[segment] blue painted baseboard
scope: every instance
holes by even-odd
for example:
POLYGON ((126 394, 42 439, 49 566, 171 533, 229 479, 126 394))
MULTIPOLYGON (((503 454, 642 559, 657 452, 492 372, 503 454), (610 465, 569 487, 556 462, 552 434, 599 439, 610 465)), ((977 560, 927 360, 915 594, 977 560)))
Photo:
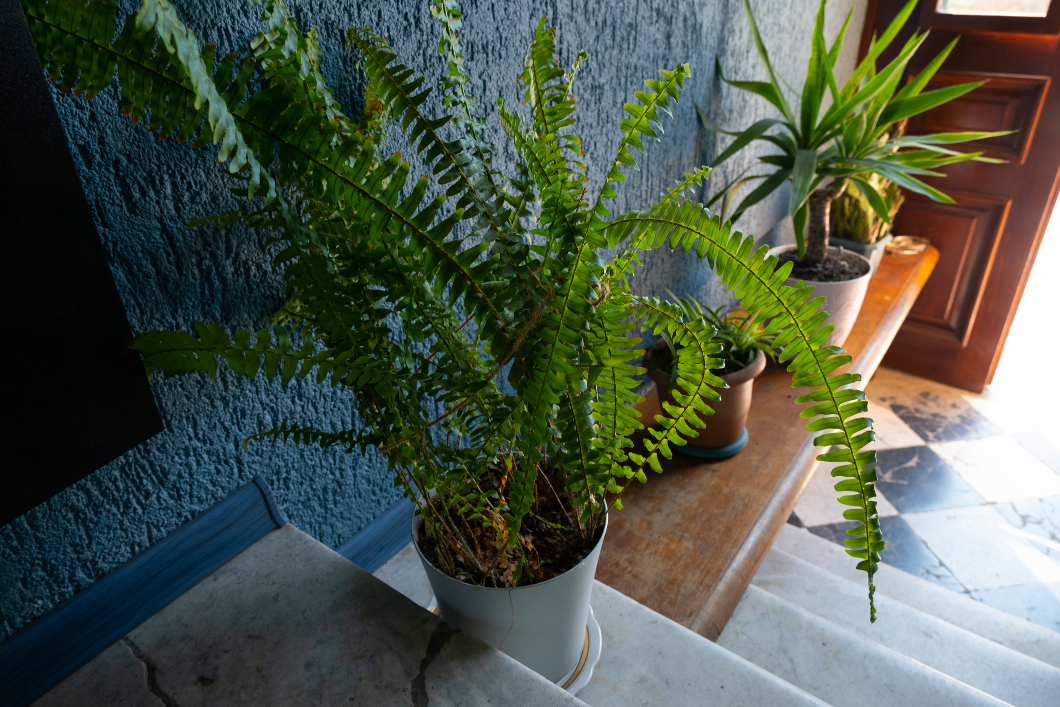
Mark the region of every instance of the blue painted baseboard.
POLYGON ((373 572, 386 563, 411 540, 411 521, 415 507, 409 499, 403 498, 351 538, 336 549, 339 554, 353 562, 368 572, 373 572))
POLYGON ((0 645, 0 706, 20 707, 30 704, 87 662, 272 530, 287 524, 265 480, 255 476, 254 481, 183 526, 38 619, 0 645))

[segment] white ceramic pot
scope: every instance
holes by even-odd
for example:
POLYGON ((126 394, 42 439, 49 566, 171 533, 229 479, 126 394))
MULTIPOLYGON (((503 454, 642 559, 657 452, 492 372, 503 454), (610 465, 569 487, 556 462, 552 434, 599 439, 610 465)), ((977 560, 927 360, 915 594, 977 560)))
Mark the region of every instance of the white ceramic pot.
POLYGON ((893 240, 893 235, 888 233, 887 235, 872 244, 864 244, 834 237, 830 238, 830 244, 843 247, 845 250, 854 252, 865 257, 869 260, 871 267, 871 271, 870 275, 874 276, 877 269, 888 244, 893 240))
MULTIPOLYGON (((830 346, 842 346, 853 327, 863 302, 872 273, 870 262, 858 253, 846 252, 865 261, 869 268, 863 276, 852 280, 837 282, 826 282, 804 281, 814 287, 814 297, 822 296, 826 298, 824 309, 832 313, 825 322, 834 324, 835 328, 824 344, 830 346)), ((796 249, 796 245, 773 247, 769 253, 778 254, 796 249)), ((800 282, 795 278, 788 278, 784 283, 790 287, 800 282)), ((829 255, 838 254, 839 248, 829 247, 829 255)))
POLYGON ((606 527, 595 547, 581 563, 559 576, 541 583, 509 589, 476 586, 453 579, 433 566, 420 551, 417 540, 421 519, 415 516, 411 525, 414 544, 435 595, 441 616, 450 627, 466 632, 493 646, 550 680, 572 692, 587 684, 600 654, 600 633, 589 605, 591 590, 606 527))

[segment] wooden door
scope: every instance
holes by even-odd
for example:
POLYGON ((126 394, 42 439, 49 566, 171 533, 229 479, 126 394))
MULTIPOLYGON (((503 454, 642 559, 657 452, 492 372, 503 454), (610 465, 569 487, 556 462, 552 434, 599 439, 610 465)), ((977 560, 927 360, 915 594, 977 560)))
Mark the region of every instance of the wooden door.
MULTIPOLYGON (((959 33, 961 40, 928 88, 984 79, 988 83, 965 96, 910 120, 907 133, 1018 130, 1014 134, 980 142, 986 154, 1007 161, 1003 164, 965 163, 946 168, 947 177, 926 180, 956 199, 950 206, 910 193, 895 223, 894 233, 927 237, 940 251, 940 261, 884 359, 883 365, 979 393, 991 380, 1060 187, 1060 86, 1060 0, 1024 0, 1045 10, 1045 17, 1027 17, 945 14, 936 9, 947 5, 992 5, 991 0, 922 0, 918 24, 932 31, 907 70, 914 75, 959 33)), ((903 6, 902 0, 878 0, 870 3, 862 45, 863 55, 873 32, 879 34, 903 6)), ((901 34, 878 64, 891 60, 912 30, 901 34)))

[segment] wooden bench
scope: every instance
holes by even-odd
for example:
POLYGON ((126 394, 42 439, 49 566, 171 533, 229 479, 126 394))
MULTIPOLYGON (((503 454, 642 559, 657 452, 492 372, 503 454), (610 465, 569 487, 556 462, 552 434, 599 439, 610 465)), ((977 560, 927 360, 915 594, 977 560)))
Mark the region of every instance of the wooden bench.
MULTIPOLYGON (((793 401, 802 392, 791 389, 791 376, 782 366, 770 364, 754 384, 754 396, 747 426, 751 441, 736 457, 721 461, 707 462, 675 453, 660 475, 651 475, 646 485, 635 484, 624 493, 624 510, 612 513, 596 579, 710 639, 717 639, 816 467, 817 451, 793 401)), ((931 248, 921 255, 885 256, 871 282, 858 320, 844 346, 854 358, 849 370, 861 374, 863 387, 873 375, 938 260, 938 250, 931 248)))

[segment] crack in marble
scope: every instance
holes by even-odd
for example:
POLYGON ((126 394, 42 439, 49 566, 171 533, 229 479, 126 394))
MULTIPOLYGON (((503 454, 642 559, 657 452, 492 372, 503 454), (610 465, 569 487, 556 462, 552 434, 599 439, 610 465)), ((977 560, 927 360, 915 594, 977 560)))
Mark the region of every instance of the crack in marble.
POLYGON ((122 640, 133 654, 135 658, 143 664, 147 671, 147 688, 167 707, 179 707, 179 704, 161 688, 158 682, 158 673, 160 672, 157 664, 139 648, 139 646, 128 637, 124 637, 122 640))
POLYGON ((886 469, 881 477, 879 477, 879 481, 886 483, 909 485, 910 481, 902 479, 894 479, 893 474, 898 471, 909 468, 916 468, 920 466, 920 451, 916 451, 912 459, 898 466, 886 469))
POLYGON ((429 703, 429 698, 426 687, 426 671, 450 639, 450 638, 461 631, 451 629, 444 622, 440 622, 432 632, 425 655, 420 664, 419 672, 411 685, 411 695, 413 707, 427 707, 429 703))

